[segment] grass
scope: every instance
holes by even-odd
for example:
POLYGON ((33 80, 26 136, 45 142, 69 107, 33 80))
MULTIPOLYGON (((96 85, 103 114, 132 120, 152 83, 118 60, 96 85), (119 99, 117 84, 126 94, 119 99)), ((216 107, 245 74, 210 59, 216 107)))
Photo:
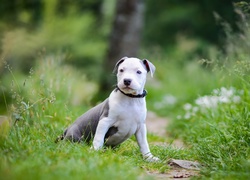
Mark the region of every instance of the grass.
POLYGON ((5 150, 2 155, 1 174, 6 179, 32 179, 36 178, 41 179, 56 179, 60 178, 65 179, 69 178, 78 179, 99 179, 118 178, 125 179, 129 178, 134 179, 138 175, 142 174, 142 170, 131 166, 125 158, 120 158, 119 154, 111 152, 111 149, 104 152, 92 152, 89 147, 81 144, 73 144, 66 142, 55 144, 53 141, 53 137, 49 137, 49 135, 53 130, 43 126, 35 128, 27 127, 20 132, 20 128, 12 130, 15 137, 16 141, 7 142, 3 143, 1 147, 5 150), (96 171, 97 168, 100 171, 96 171), (32 134, 32 137, 29 135, 32 134), (108 162, 106 166, 106 162, 108 162))
POLYGON ((250 147, 249 149, 250 141, 249 135, 250 130, 249 121, 249 98, 243 99, 241 104, 236 105, 232 104, 228 105, 219 105, 216 110, 211 110, 197 113, 195 116, 187 120, 179 120, 172 128, 181 130, 180 134, 182 135, 186 142, 192 146, 191 149, 195 154, 197 159, 204 164, 207 168, 204 174, 208 175, 212 175, 213 179, 221 179, 222 177, 225 179, 246 179, 249 175, 250 159, 250 147))
MULTIPOLYGON (((194 96, 185 102, 181 102, 181 106, 176 111, 177 102, 174 106, 173 120, 169 129, 174 137, 182 138, 190 148, 191 152, 194 153, 194 157, 206 167, 201 171, 202 177, 210 179, 247 179, 250 174, 250 123, 249 118, 250 112, 249 85, 250 87, 249 78, 250 67, 249 64, 249 53, 247 49, 248 45, 245 40, 241 41, 237 38, 233 37, 233 42, 241 43, 238 47, 231 42, 229 45, 231 50, 227 52, 226 60, 221 58, 222 66, 217 66, 213 72, 214 74, 207 77, 203 85, 208 84, 207 89, 203 89, 200 93, 195 95, 190 91, 191 95, 185 94, 188 91, 184 91, 185 97, 194 96), (208 90, 211 92, 204 92, 208 90)), ((201 73, 193 72, 199 74, 197 80, 197 84, 201 85, 199 78, 203 77, 204 72, 201 73)), ((189 83, 183 83, 183 85, 192 85, 189 83)), ((197 87, 193 86, 194 90, 197 87)))
MULTIPOLYGON (((68 66, 61 63, 60 58, 49 57, 44 59, 27 75, 22 75, 8 67, 10 73, 2 79, 2 84, 9 90, 13 103, 8 109, 12 114, 11 125, 1 132, 0 145, 0 175, 6 179, 62 179, 66 178, 81 179, 117 179, 136 179, 140 177, 144 179, 153 179, 144 171, 166 173, 170 170, 166 162, 172 158, 176 159, 197 160, 205 166, 200 175, 205 178, 220 179, 243 179, 249 177, 250 163, 249 164, 250 154, 249 114, 250 110, 248 85, 244 76, 238 75, 220 84, 218 78, 222 72, 215 73, 209 76, 210 71, 205 71, 197 64, 192 63, 187 67, 180 69, 188 74, 185 78, 181 79, 181 73, 176 73, 175 79, 180 78, 180 82, 171 80, 168 76, 163 76, 161 66, 156 78, 164 82, 154 89, 153 84, 147 86, 149 91, 148 102, 149 109, 153 110, 162 115, 169 116, 173 119, 168 131, 172 138, 180 138, 184 140, 188 148, 184 149, 175 148, 170 145, 166 146, 153 145, 152 142, 157 141, 165 142, 169 140, 149 134, 148 138, 152 153, 160 157, 163 161, 159 163, 146 163, 142 158, 134 138, 130 139, 115 150, 107 149, 96 152, 92 150, 88 144, 74 144, 62 141, 55 145, 54 141, 73 120, 90 107, 89 102, 96 89, 96 85, 88 80, 78 72, 68 66), (200 98, 204 95, 213 97, 212 89, 230 81, 235 85, 244 84, 241 89, 232 92, 241 98, 240 103, 220 103, 214 108, 199 109, 191 116, 185 119, 186 110, 182 108, 187 102, 193 107, 197 106, 195 99, 200 98), (167 87, 167 93, 172 95, 176 99, 174 103, 168 104, 164 87, 167 87), (200 89, 191 91, 197 82, 200 89), (179 91, 176 87, 180 87, 183 83, 186 87, 179 91), (198 72, 202 78, 193 78, 198 72), (234 78, 239 80, 234 84, 234 78), (184 116, 177 118, 180 113, 184 116), (208 84, 208 88, 201 88, 208 84), (57 72, 52 70, 57 68, 57 72), (214 83, 216 79, 218 83, 214 83)), ((173 73, 179 67, 173 67, 167 74, 173 73)), ((224 94, 217 89, 217 96, 224 94)), ((6 93, 5 101, 10 101, 6 93)))
MULTIPOLYGON (((60 128, 57 129, 55 122, 47 123, 45 119, 43 122, 37 122, 31 125, 21 122, 12 127, 7 139, 1 139, 1 148, 0 175, 6 179, 60 179, 65 179, 69 178, 78 179, 138 179, 138 177, 143 177, 143 179, 152 179, 143 170, 166 172, 169 169, 165 161, 160 163, 147 163, 142 158, 137 145, 134 140, 129 140, 116 149, 115 150, 107 149, 97 152, 90 149, 90 146, 82 144, 78 144, 62 141, 57 144, 54 143, 56 136, 61 133, 60 128)), ((187 156, 187 152, 183 150, 178 150, 171 147, 164 147, 151 146, 152 152, 161 157, 161 159, 166 160, 173 157, 180 158, 187 156)))
MULTIPOLYGON (((229 43, 230 50, 227 51, 227 57, 223 55, 217 56, 214 52, 209 67, 203 66, 196 61, 190 61, 180 64, 180 59, 176 62, 172 60, 166 61, 164 55, 154 60, 154 53, 144 55, 156 65, 157 69, 154 81, 150 79, 147 88, 148 92, 147 101, 148 109, 154 111, 159 115, 171 118, 171 123, 167 130, 171 137, 161 138, 148 133, 148 139, 152 153, 159 157, 163 161, 158 163, 146 163, 142 158, 134 138, 130 139, 114 150, 110 149, 104 149, 98 152, 91 150, 90 146, 83 143, 75 144, 63 141, 57 144, 53 142, 59 134, 81 114, 91 107, 90 101, 97 88, 95 83, 87 80, 83 73, 69 66, 62 63, 62 57, 45 56, 41 58, 31 71, 25 75, 13 70, 6 64, 8 72, 1 79, 1 88, 3 92, 3 102, 7 102, 10 121, 0 128, 0 175, 6 179, 95 179, 154 179, 144 171, 166 173, 170 170, 166 162, 171 158, 198 161, 203 165, 200 178, 207 179, 247 179, 250 174, 250 127, 249 118, 250 114, 249 81, 249 59, 248 44, 231 37, 238 43, 234 46, 233 42, 229 43), (166 146, 154 145, 155 141, 165 142, 175 138, 180 138, 187 144, 185 149, 174 148, 171 144, 166 146)), ((186 56, 179 53, 178 57, 182 59, 186 56)))
MULTIPOLYGON (((64 179, 68 178, 79 179, 137 179, 140 177, 144 179, 151 179, 153 178, 144 171, 166 173, 169 169, 166 162, 171 158, 184 158, 193 159, 187 150, 176 149, 171 146, 164 146, 150 145, 152 153, 160 157, 163 161, 159 163, 149 163, 144 161, 134 138, 127 141, 115 150, 109 149, 102 150, 97 152, 92 150, 90 146, 83 143, 78 144, 62 141, 58 143, 54 143, 56 137, 60 135, 67 126, 71 123, 80 115, 90 107, 89 103, 92 95, 95 93, 96 87, 94 83, 87 81, 87 79, 74 69, 62 63, 60 57, 47 57, 39 61, 27 76, 14 71, 10 67, 6 66, 9 72, 2 79, 2 86, 9 90, 4 92, 6 101, 12 103, 8 105, 11 119, 5 130, 1 131, 0 142, 0 175, 6 179, 64 179), (53 69, 57 69, 56 73, 53 69)), ((164 141, 167 139, 148 134, 149 142, 158 141, 164 141)))
MULTIPOLYGON (((234 85, 244 84, 243 88, 233 93, 240 95, 241 101, 237 104, 232 103, 226 104, 219 103, 215 108, 200 109, 187 119, 183 118, 186 110, 182 108, 187 103, 195 107, 195 99, 205 95, 209 96, 214 88, 225 83, 229 85, 230 79, 220 84, 218 78, 221 72, 216 73, 209 76, 210 71, 205 71, 197 64, 192 63, 181 71, 187 72, 187 77, 181 79, 182 74, 176 73, 175 79, 181 78, 180 82, 175 81, 161 74, 163 70, 159 68, 160 73, 156 75, 162 84, 155 88, 153 84, 146 86, 149 92, 148 99, 148 107, 159 114, 171 117, 173 121, 168 131, 172 138, 179 138, 183 139, 188 148, 184 149, 175 148, 171 145, 163 146, 155 145, 151 142, 158 141, 165 142, 169 140, 148 133, 148 138, 152 153, 164 160, 159 163, 146 163, 142 158, 134 138, 127 141, 115 150, 107 149, 96 152, 91 150, 90 146, 83 143, 75 144, 62 141, 55 145, 54 141, 73 120, 90 107, 89 102, 96 89, 96 85, 88 80, 78 72, 68 66, 61 63, 60 58, 52 57, 46 57, 27 75, 22 75, 8 67, 10 73, 2 79, 2 84, 9 90, 13 103, 8 109, 12 114, 11 125, 1 132, 0 145, 0 175, 6 179, 62 179, 66 178, 81 179, 136 179, 140 178, 147 179, 153 179, 145 171, 151 172, 166 173, 170 170, 166 162, 172 158, 176 159, 197 160, 205 166, 200 175, 205 178, 220 179, 243 179, 249 176, 250 165, 249 160, 250 156, 249 121, 249 94, 248 89, 249 85, 242 76, 234 76, 240 77, 234 85), (174 103, 168 104, 164 87, 168 87, 166 92, 176 98, 174 103), (209 88, 201 88, 195 91, 190 91, 196 82, 200 88, 207 83, 209 88), (198 72, 203 79, 193 78, 198 72), (176 89, 185 83, 185 87, 180 91, 176 89), (182 113, 182 118, 176 118, 182 113), (52 70, 57 68, 57 72, 52 70), (216 79, 218 83, 214 83, 216 79)), ((168 74, 173 73, 179 67, 173 67, 168 74)), ((7 91, 5 101, 10 101, 7 91)), ((230 82, 235 82, 233 77, 230 82)))

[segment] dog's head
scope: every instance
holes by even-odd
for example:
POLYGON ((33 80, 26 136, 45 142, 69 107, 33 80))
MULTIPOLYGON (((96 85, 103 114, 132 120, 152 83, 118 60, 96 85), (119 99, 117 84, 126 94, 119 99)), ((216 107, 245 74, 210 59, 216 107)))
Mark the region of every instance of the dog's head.
POLYGON ((114 71, 115 72, 117 72, 117 85, 123 92, 136 95, 142 93, 143 91, 146 80, 147 74, 149 72, 150 72, 152 77, 155 71, 155 66, 149 61, 145 59, 141 60, 137 58, 132 58, 124 57, 118 61, 115 66, 114 71))

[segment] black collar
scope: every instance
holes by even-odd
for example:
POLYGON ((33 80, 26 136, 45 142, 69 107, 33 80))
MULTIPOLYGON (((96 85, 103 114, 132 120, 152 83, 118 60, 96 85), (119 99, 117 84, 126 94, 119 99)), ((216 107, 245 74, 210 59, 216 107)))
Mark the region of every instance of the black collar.
POLYGON ((123 94, 129 97, 134 98, 143 98, 147 95, 147 91, 144 89, 142 94, 132 95, 134 94, 127 94, 124 92, 119 88, 118 89, 118 85, 116 88, 116 92, 118 90, 123 94))

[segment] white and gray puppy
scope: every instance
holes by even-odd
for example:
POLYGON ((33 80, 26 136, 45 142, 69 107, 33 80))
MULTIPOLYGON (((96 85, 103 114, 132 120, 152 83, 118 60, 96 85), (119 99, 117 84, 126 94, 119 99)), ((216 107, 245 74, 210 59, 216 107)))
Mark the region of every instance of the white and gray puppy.
POLYGON ((138 144, 143 157, 148 161, 158 161, 159 159, 151 154, 147 140, 147 136, 146 123, 145 125, 147 111, 145 98, 146 94, 144 87, 146 82, 147 72, 150 72, 152 77, 155 70, 155 66, 147 60, 141 60, 137 58, 132 58, 124 57, 116 63, 114 71, 117 72, 117 85, 108 98, 100 104, 91 109, 82 115, 68 128, 64 132, 57 140, 62 139, 68 139, 75 142, 84 141, 88 143, 93 139, 93 149, 98 150, 104 146, 108 146, 115 147, 120 144, 133 135, 135 135, 138 144))

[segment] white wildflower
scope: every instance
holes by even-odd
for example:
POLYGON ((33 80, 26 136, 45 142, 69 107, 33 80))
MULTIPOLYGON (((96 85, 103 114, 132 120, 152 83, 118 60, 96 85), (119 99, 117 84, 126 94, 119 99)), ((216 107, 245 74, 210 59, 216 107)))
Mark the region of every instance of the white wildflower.
POLYGON ((184 119, 190 119, 191 118, 191 114, 190 113, 186 113, 184 116, 184 119))
POLYGON ((226 104, 231 102, 230 97, 224 96, 218 96, 218 98, 219 102, 224 103, 226 104))
POLYGON ((227 89, 224 87, 222 87, 220 93, 221 96, 226 97, 231 97, 234 93, 235 89, 232 87, 229 88, 231 89, 227 89))
POLYGON ((161 102, 158 102, 154 103, 155 110, 156 109, 160 109, 164 108, 165 105, 161 102))
POLYGON ((234 95, 232 99, 233 103, 237 103, 235 104, 240 103, 241 99, 241 97, 236 95, 235 97, 234 95))
POLYGON ((183 116, 179 115, 178 114, 177 119, 182 119, 182 117, 183 116))
POLYGON ((156 102, 154 105, 155 108, 157 109, 161 109, 167 106, 171 106, 175 105, 177 101, 176 97, 170 94, 168 94, 164 96, 161 101, 156 102))
POLYGON ((195 100, 196 105, 203 107, 208 108, 216 107, 218 103, 218 97, 216 96, 205 96, 201 97, 195 100))
POLYGON ((192 111, 194 114, 199 111, 199 108, 196 106, 194 106, 192 110, 192 111))
POLYGON ((212 92, 212 94, 219 95, 220 92, 219 89, 214 89, 212 92))
POLYGON ((189 103, 187 103, 183 106, 184 110, 188 111, 192 109, 192 105, 189 103))
POLYGON ((215 108, 220 104, 231 104, 233 107, 233 105, 241 102, 241 97, 239 96, 243 95, 244 91, 242 90, 237 90, 233 87, 231 87, 228 89, 224 87, 219 88, 221 89, 215 89, 212 91, 212 95, 208 95, 200 97, 195 100, 195 104, 198 106, 193 106, 192 104, 188 103, 187 103, 183 105, 183 109, 185 110, 185 114, 183 117, 180 115, 177 116, 177 119, 181 119, 181 118, 185 119, 189 119, 193 116, 195 116, 197 112, 201 111, 202 112, 208 108, 215 108))
POLYGON ((176 97, 170 94, 168 94, 163 97, 164 102, 168 105, 172 105, 176 104, 177 100, 176 97))

